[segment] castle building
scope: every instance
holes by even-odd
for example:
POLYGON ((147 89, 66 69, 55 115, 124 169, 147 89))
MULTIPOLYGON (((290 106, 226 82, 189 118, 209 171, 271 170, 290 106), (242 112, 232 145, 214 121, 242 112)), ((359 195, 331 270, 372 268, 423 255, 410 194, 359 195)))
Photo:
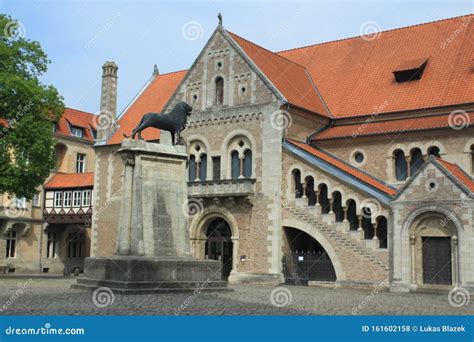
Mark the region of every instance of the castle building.
POLYGON ((93 146, 96 135, 96 124, 95 115, 77 110, 66 108, 61 118, 52 124, 53 135, 56 141, 55 151, 56 157, 56 165, 43 185, 38 188, 38 192, 30 203, 23 198, 11 198, 6 194, 0 194, 0 232, 2 240, 0 244, 0 273, 41 273, 68 274, 82 271, 84 258, 90 254, 90 225, 92 213, 92 191, 94 180, 93 171, 95 163, 95 155, 93 146))
MULTIPOLYGON (((94 173, 91 256, 110 256, 116 251, 116 231, 120 218, 122 162, 116 153, 125 134, 130 134, 145 112, 169 112, 177 102, 185 101, 194 108, 183 136, 189 153, 188 182, 188 203, 183 203, 184 210, 189 210, 190 249, 195 257, 222 260, 224 277, 231 282, 283 282, 297 284, 318 283, 335 286, 364 287, 387 282, 392 291, 415 291, 450 288, 457 285, 474 290, 474 207, 473 200, 474 147, 473 126, 474 112, 473 15, 449 19, 283 51, 273 52, 226 30, 220 22, 189 70, 160 74, 157 70, 126 109, 118 116, 116 110, 117 66, 109 61, 104 67, 102 88, 101 115, 111 124, 98 127, 99 140, 95 143, 96 163, 94 173)), ((147 141, 170 141, 166 133, 149 128, 142 134, 147 141)))

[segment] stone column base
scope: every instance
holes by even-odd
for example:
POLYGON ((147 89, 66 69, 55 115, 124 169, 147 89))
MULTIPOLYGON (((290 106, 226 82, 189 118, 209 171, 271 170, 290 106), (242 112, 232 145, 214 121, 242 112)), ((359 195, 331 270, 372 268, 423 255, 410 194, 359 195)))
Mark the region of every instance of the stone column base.
POLYGON ((264 284, 278 285, 284 283, 284 279, 282 275, 276 274, 257 274, 237 272, 233 270, 232 271, 228 279, 230 284, 243 284, 247 283, 264 284))
POLYGON ((227 282, 221 279, 221 262, 214 260, 198 260, 191 258, 168 257, 113 256, 109 257, 86 258, 85 262, 84 275, 78 278, 77 283, 72 285, 72 288, 93 290, 100 287, 109 287, 112 291, 124 294, 172 292, 217 291, 227 291, 227 282))

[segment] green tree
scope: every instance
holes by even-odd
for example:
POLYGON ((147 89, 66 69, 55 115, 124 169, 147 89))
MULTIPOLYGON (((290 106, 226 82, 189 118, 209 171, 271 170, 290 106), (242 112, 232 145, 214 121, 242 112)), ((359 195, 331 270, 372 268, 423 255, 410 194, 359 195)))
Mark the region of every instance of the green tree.
POLYGON ((29 40, 24 37, 24 28, 22 24, 6 15, 0 14, 0 193, 6 193, 31 199, 36 192, 36 188, 42 184, 54 166, 54 142, 52 128, 52 122, 58 120, 62 114, 64 109, 62 98, 54 87, 49 85, 43 85, 40 81, 40 77, 47 71, 47 67, 50 62, 38 42, 29 40))

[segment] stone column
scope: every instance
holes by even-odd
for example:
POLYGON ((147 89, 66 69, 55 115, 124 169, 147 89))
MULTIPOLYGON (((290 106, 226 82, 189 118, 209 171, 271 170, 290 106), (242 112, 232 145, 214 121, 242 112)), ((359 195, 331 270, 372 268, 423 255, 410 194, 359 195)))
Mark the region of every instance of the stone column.
POLYGON ((243 168, 244 164, 243 162, 244 158, 243 154, 241 157, 239 154, 239 164, 240 162, 239 169, 239 174, 240 172, 239 178, 244 178, 244 170, 243 168))
POLYGON ((457 287, 459 283, 458 268, 458 238, 455 234, 451 239, 452 249, 452 272, 453 284, 457 287))
POLYGON ((415 235, 411 235, 410 237, 410 241, 411 261, 411 283, 416 284, 416 245, 416 237, 415 235))
POLYGON ((410 156, 406 156, 405 159, 406 159, 407 169, 407 179, 410 178, 411 174, 411 168, 410 164, 411 158, 410 156))
POLYGON ((122 184, 122 195, 119 225, 118 229, 116 250, 116 254, 121 255, 128 255, 131 251, 131 230, 132 208, 132 199, 133 177, 135 162, 134 154, 129 152, 120 153, 124 166, 124 170, 122 184))
POLYGON ((348 222, 348 208, 347 206, 343 206, 344 216, 343 222, 346 223, 348 222))
POLYGON ((357 219, 358 225, 359 226, 357 230, 359 233, 359 238, 360 240, 364 240, 365 238, 365 233, 362 227, 362 215, 357 215, 357 219))
POLYGON ((329 200, 329 204, 330 208, 329 214, 334 214, 333 207, 333 205, 334 199, 332 198, 327 199, 329 200))
POLYGON ((314 190, 315 194, 316 200, 315 206, 317 207, 320 207, 319 200, 319 190, 314 189, 316 190, 314 190))
POLYGON ((378 249, 380 246, 379 240, 377 236, 377 232, 378 224, 377 222, 373 223, 372 223, 374 231, 373 241, 374 240, 378 243, 376 246, 378 249))

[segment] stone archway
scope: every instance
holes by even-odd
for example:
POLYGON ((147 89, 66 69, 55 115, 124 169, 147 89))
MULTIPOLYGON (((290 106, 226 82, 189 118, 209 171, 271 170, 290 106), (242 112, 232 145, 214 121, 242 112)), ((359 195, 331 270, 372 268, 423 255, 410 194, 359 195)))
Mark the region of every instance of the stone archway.
MULTIPOLYGON (((208 230, 216 220, 222 220, 227 224, 230 231, 230 236, 223 236, 222 243, 227 242, 223 240, 230 240, 231 247, 222 245, 221 248, 225 247, 232 251, 231 260, 232 264, 230 269, 231 275, 237 273, 237 255, 239 244, 238 224, 231 212, 224 208, 215 208, 210 208, 195 216, 190 225, 190 234, 191 252, 194 257, 201 260, 206 259, 206 254, 209 250, 209 239, 213 232, 208 230)), ((214 235, 214 242, 218 242, 214 235)), ((207 257, 211 257, 208 252, 207 257)))
POLYGON ((413 219, 410 225, 409 230, 411 265, 411 281, 417 288, 430 286, 445 285, 451 286, 457 284, 458 254, 458 235, 457 230, 453 222, 446 220, 446 216, 438 212, 432 212, 428 211, 419 215, 413 219))
POLYGON ((283 263, 283 275, 285 279, 285 283, 293 285, 307 285, 311 282, 326 282, 335 283, 337 278, 333 263, 329 255, 323 246, 313 237, 307 233, 296 228, 286 226, 283 227, 284 239, 283 249, 284 253, 282 261, 283 263))
POLYGON ((289 227, 297 229, 307 234, 317 241, 324 249, 331 261, 336 275, 336 284, 342 281, 346 281, 346 276, 339 258, 332 246, 321 232, 319 232, 317 228, 311 225, 297 220, 289 219, 284 219, 282 222, 282 227, 289 227))

